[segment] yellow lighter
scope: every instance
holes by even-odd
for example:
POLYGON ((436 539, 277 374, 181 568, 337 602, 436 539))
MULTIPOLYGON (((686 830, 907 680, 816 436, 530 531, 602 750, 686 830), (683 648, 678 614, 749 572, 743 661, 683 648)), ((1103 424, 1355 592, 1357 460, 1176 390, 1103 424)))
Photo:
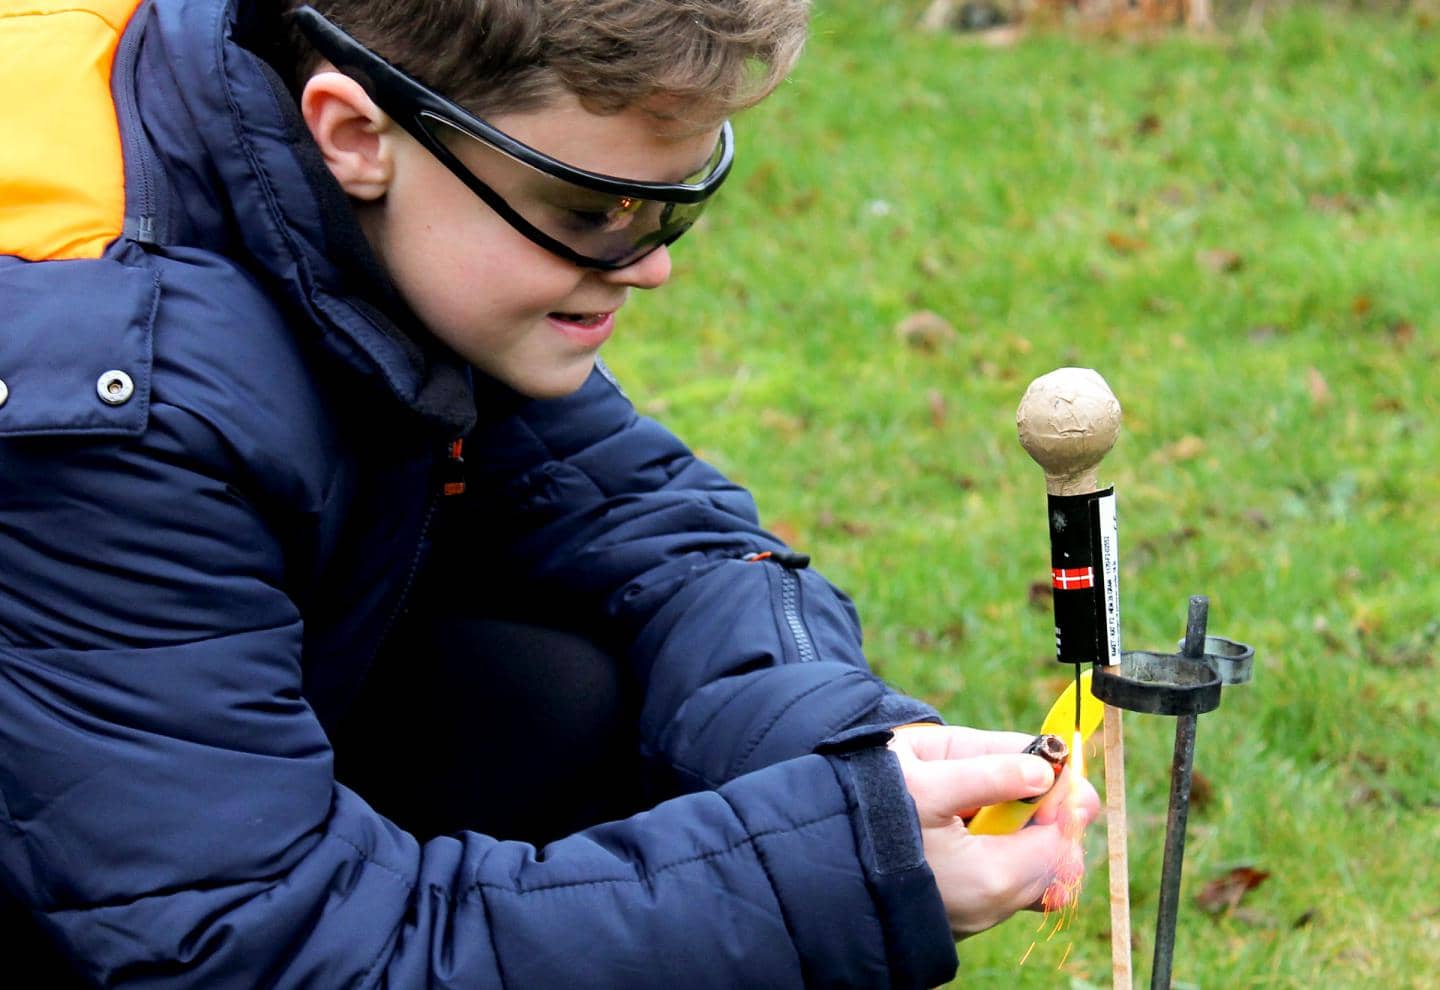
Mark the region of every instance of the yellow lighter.
MULTIPOLYGON (((1075 760, 1083 745, 1103 721, 1104 704, 1091 693, 1093 670, 1084 672, 1076 683, 1069 684, 1052 706, 1042 725, 1041 734, 1071 738, 1070 759, 1075 760), (1077 713, 1077 686, 1080 691, 1078 706, 1078 730, 1075 726, 1077 713)), ((1009 834, 1026 825, 1037 810, 1038 799, 1012 801, 983 808, 965 825, 972 834, 1009 834)))

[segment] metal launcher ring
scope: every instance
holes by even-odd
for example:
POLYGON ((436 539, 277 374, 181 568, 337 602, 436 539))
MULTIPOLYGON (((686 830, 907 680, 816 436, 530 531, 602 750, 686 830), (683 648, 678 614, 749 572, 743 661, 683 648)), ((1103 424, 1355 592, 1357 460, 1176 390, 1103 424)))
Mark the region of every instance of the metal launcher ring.
MULTIPOLYGON (((1206 636, 1203 648, 1203 660, 1220 676, 1222 685, 1227 686, 1247 683, 1251 680, 1254 655, 1254 647, 1221 636, 1206 636)), ((1183 639, 1176 645, 1183 650, 1183 639)))
POLYGON ((1222 682, 1221 677, 1204 658, 1192 658, 1177 654, 1163 654, 1144 651, 1124 651, 1118 671, 1113 667, 1096 666, 1091 692, 1100 700, 1115 707, 1143 713, 1174 716, 1195 715, 1211 711, 1219 706, 1222 682))

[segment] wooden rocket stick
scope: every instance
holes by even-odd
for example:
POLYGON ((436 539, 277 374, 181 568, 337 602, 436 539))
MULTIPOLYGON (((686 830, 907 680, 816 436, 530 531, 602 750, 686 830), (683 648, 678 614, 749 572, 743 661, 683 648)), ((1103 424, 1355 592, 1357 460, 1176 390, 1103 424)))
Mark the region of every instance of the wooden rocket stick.
MULTIPOLYGON (((1096 468, 1118 438, 1121 420, 1120 405, 1100 374, 1087 369, 1063 368, 1034 380, 1022 399, 1016 417, 1021 444, 1045 472, 1049 499, 1058 659, 1067 662, 1119 663, 1118 566, 1115 543, 1113 493, 1101 489, 1096 468), (1093 541, 1073 539, 1076 523, 1097 528, 1093 541)), ((1104 747, 1113 985, 1117 990, 1130 990, 1132 984, 1123 731, 1122 711, 1106 704, 1104 714, 1104 747)))

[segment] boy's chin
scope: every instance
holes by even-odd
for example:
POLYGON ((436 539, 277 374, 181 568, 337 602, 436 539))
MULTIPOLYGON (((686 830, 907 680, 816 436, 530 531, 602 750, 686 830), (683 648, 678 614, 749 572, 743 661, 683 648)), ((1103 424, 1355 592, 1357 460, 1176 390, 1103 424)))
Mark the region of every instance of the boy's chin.
POLYGON ((582 360, 567 364, 562 368, 554 368, 543 374, 531 373, 527 374, 513 373, 505 375, 502 379, 508 386, 525 397, 538 400, 563 398, 577 392, 590 377, 595 365, 595 355, 591 354, 582 360))

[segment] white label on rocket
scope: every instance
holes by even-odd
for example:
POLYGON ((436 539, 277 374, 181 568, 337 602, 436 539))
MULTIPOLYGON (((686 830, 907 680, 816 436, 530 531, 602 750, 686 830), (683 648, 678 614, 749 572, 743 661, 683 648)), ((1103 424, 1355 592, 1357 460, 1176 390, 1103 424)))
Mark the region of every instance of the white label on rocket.
POLYGON ((1116 499, 1113 493, 1097 499, 1101 559, 1100 563, 1104 593, 1105 622, 1108 658, 1105 664, 1114 665, 1121 663, 1121 650, 1119 600, 1119 572, 1116 499))

